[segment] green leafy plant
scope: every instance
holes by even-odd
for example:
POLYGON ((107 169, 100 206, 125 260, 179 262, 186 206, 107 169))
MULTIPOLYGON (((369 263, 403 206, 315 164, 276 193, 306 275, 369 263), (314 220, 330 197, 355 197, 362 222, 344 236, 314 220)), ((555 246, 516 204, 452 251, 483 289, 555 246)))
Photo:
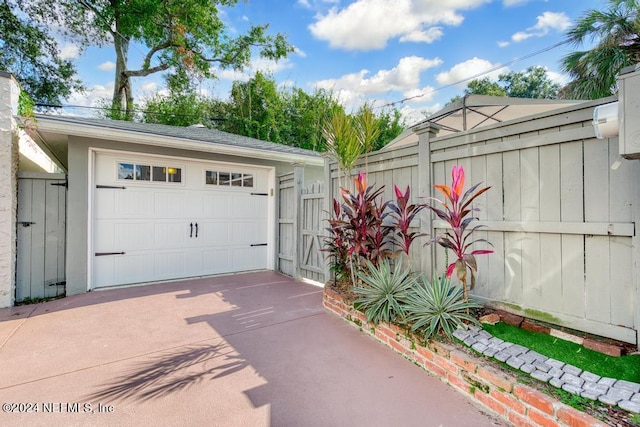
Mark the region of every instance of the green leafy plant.
POLYGON ((342 281, 348 277, 349 272, 348 268, 349 252, 349 242, 347 226, 340 203, 334 198, 332 217, 328 219, 329 225, 326 229, 329 234, 324 240, 322 251, 327 252, 327 255, 330 259, 331 265, 330 269, 334 274, 337 281, 342 281))
POLYGON ((410 188, 408 185, 404 193, 396 186, 394 186, 396 198, 396 202, 388 205, 392 212, 391 216, 393 223, 395 234, 394 239, 394 243, 400 248, 400 252, 404 252, 409 257, 410 248, 415 239, 425 235, 424 233, 414 232, 409 231, 411 224, 415 218, 427 205, 421 204, 409 204, 410 196, 410 188))
POLYGON ((442 333, 451 340, 453 332, 459 327, 466 328, 465 321, 478 324, 477 320, 468 313, 470 309, 482 307, 481 305, 472 300, 465 298, 462 288, 451 284, 450 279, 446 276, 438 278, 435 273, 431 284, 425 277, 423 285, 416 286, 406 300, 406 320, 413 323, 412 330, 416 331, 420 330, 424 331, 424 339, 428 340, 433 334, 442 333))
POLYGON ((355 302, 365 314, 368 321, 377 324, 381 321, 388 323, 394 320, 402 319, 405 314, 404 305, 411 294, 413 288, 419 284, 409 270, 397 262, 392 272, 389 260, 385 258, 377 267, 367 260, 367 273, 358 272, 358 277, 362 281, 362 285, 355 287, 354 291, 359 297, 355 302))
POLYGON ((494 253, 491 249, 474 250, 468 251, 472 245, 479 242, 491 243, 483 239, 472 240, 472 233, 483 226, 479 225, 469 228, 472 222, 478 219, 469 215, 475 210, 471 207, 471 203, 479 196, 491 188, 485 187, 478 190, 480 183, 474 185, 463 194, 465 176, 463 167, 453 166, 452 171, 452 186, 440 185, 433 186, 445 196, 443 201, 434 198, 443 208, 427 205, 440 219, 447 222, 451 228, 443 234, 436 236, 435 241, 443 247, 452 250, 456 256, 456 260, 447 266, 446 276, 450 278, 455 270, 457 278, 463 283, 464 300, 468 300, 468 289, 473 290, 475 285, 477 266, 475 255, 494 253), (467 286, 467 268, 471 273, 470 287, 467 286))
POLYGON ((31 96, 26 92, 24 90, 20 90, 18 101, 18 115, 27 118, 35 118, 35 102, 31 96))

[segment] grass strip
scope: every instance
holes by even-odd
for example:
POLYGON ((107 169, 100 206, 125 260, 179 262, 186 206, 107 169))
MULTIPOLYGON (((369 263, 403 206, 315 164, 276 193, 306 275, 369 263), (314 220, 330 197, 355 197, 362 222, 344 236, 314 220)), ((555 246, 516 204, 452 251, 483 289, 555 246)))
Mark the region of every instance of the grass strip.
POLYGON ((619 357, 610 356, 585 348, 580 345, 545 334, 529 331, 501 322, 494 325, 483 325, 484 329, 496 337, 506 341, 521 345, 549 357, 577 367, 603 377, 608 377, 640 383, 640 355, 627 355, 619 357))

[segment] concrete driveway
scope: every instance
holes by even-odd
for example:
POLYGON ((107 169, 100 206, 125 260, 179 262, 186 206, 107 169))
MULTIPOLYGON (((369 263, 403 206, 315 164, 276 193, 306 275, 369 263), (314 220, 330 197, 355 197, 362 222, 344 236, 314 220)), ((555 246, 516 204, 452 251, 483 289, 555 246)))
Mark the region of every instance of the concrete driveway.
POLYGON ((323 309, 321 289, 272 272, 258 272, 95 292, 40 304, 0 310, 0 401, 3 405, 0 426, 136 425, 259 426, 489 426, 502 424, 474 407, 463 396, 323 309))

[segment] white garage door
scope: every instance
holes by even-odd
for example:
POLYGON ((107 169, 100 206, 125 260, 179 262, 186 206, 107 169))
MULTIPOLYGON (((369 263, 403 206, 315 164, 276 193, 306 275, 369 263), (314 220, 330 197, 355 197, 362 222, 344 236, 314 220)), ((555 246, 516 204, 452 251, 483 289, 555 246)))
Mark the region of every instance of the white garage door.
POLYGON ((95 166, 93 224, 93 288, 267 268, 268 171, 248 166, 210 163, 112 153, 97 153, 95 166))

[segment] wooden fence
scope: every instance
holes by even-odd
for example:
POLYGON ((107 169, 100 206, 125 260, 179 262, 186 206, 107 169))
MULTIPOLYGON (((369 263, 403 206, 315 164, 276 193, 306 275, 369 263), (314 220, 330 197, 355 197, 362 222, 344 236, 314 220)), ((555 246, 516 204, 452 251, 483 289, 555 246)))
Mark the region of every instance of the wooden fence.
POLYGON ((321 252, 323 231, 326 226, 326 216, 324 207, 325 197, 322 183, 314 183, 304 186, 304 168, 295 166, 293 173, 286 174, 279 177, 279 246, 278 250, 279 270, 287 275, 297 278, 303 278, 322 283, 326 281, 325 253, 321 252))
MULTIPOLYGON (((640 216, 640 161, 621 159, 618 154, 618 138, 596 140, 592 124, 593 108, 612 99, 579 104, 554 111, 438 138, 436 128, 428 124, 415 126, 420 142, 375 154, 359 164, 358 170, 368 169, 368 182, 385 186, 384 198, 391 201, 394 184, 403 189, 410 184, 413 202, 427 202, 429 197, 436 197, 432 184, 452 182, 450 172, 453 165, 463 165, 467 176, 466 187, 482 181, 492 188, 474 203, 480 223, 488 227, 476 233, 493 244, 494 254, 479 256, 479 276, 474 295, 488 304, 551 323, 636 344, 640 312, 639 270, 640 258, 639 244, 635 226, 640 216)), ((432 271, 443 272, 450 257, 438 246, 421 246, 424 240, 414 245, 411 256, 415 268, 430 276, 432 271)), ((446 225, 425 211, 416 227, 432 236, 445 230, 446 225)), ((327 187, 326 202, 339 195, 337 165, 328 164, 325 173, 327 187)))

